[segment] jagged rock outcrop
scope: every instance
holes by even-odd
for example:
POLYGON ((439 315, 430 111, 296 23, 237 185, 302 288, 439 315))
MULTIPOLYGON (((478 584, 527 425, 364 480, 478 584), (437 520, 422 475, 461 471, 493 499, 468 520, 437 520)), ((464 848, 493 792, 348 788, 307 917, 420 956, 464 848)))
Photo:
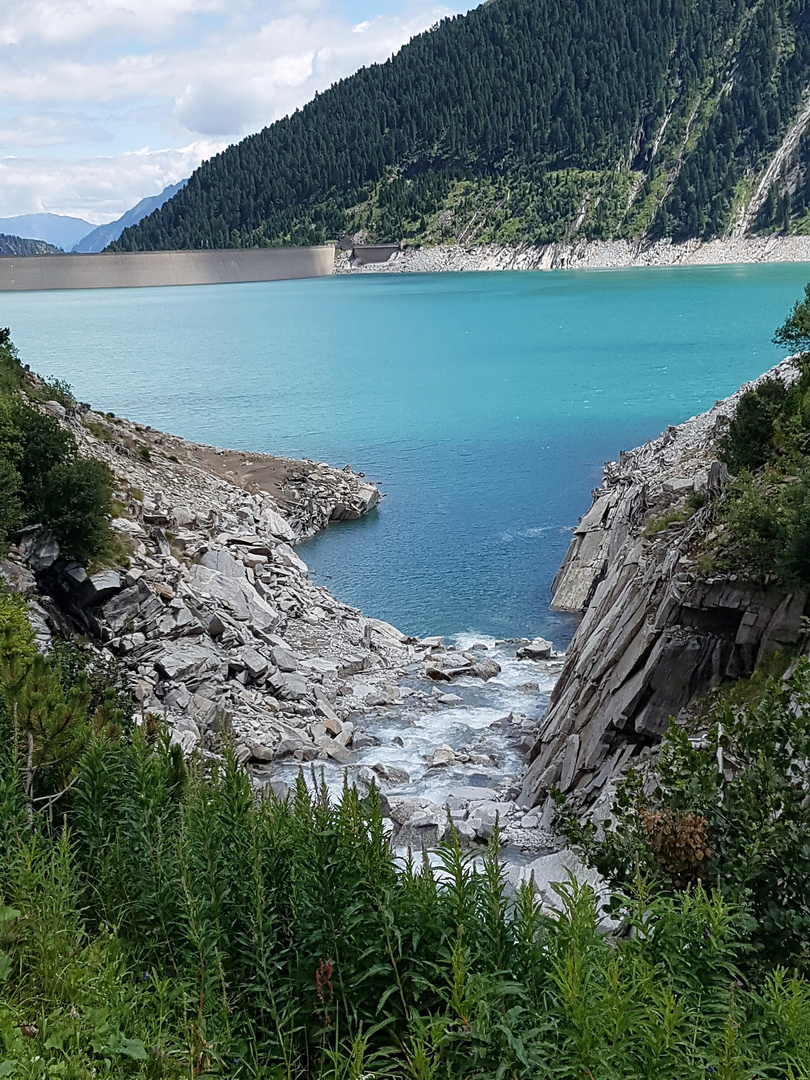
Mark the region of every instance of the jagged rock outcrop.
POLYGON ((339 471, 324 464, 226 451, 196 444, 82 407, 70 411, 54 402, 42 407, 71 429, 83 453, 105 461, 115 474, 118 517, 111 521, 122 566, 92 572, 60 557, 59 548, 35 527, 19 535, 0 571, 11 587, 27 594, 40 645, 47 648, 49 633, 85 632, 98 651, 124 668, 131 690, 143 713, 163 715, 183 750, 216 750, 222 730, 228 730, 241 760, 346 758, 359 714, 371 712, 366 700, 371 691, 395 682, 415 654, 414 644, 392 626, 366 618, 308 579, 307 568, 290 544, 333 521, 359 517, 379 503, 380 491, 347 468, 339 471))
MULTIPOLYGON (((708 578, 699 572, 696 559, 711 527, 711 501, 721 494, 728 473, 718 459, 718 442, 749 383, 730 398, 606 466, 603 482, 593 494, 593 505, 580 522, 554 586, 553 608, 584 613, 551 698, 543 730, 531 754, 521 796, 524 805, 533 806, 547 801, 554 786, 590 805, 609 793, 613 781, 630 760, 643 756, 658 742, 669 721, 709 688, 750 674, 767 654, 800 641, 808 597, 802 590, 789 593, 775 585, 758 586, 732 576, 708 578)), ((764 376, 792 380, 796 370, 789 359, 764 376)))

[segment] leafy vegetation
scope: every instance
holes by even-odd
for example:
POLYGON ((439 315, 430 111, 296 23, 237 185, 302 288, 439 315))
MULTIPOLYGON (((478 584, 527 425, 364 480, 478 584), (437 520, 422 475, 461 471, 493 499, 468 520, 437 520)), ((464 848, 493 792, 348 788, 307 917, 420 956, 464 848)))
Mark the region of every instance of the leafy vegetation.
POLYGON ((670 525, 686 521, 698 510, 706 504, 707 497, 704 491, 691 491, 686 498, 681 506, 672 506, 668 508, 661 514, 654 514, 646 520, 643 532, 646 538, 651 539, 666 531, 670 525))
POLYGON ((103 463, 78 456, 75 438, 52 417, 38 410, 31 402, 62 399, 60 403, 74 404, 70 387, 60 380, 45 382, 32 380, 23 369, 6 328, 0 331, 0 544, 9 533, 28 525, 39 524, 57 541, 64 556, 86 563, 110 542, 109 516, 113 476, 103 463), (26 398, 19 392, 25 388, 26 398))
POLYGON ((645 524, 644 531, 645 537, 652 538, 665 531, 671 524, 685 521, 689 515, 689 511, 673 507, 666 510, 663 514, 653 517, 645 524))
POLYGON ((20 388, 24 381, 24 370, 19 360, 19 356, 10 336, 10 330, 6 328, 0 328, 0 394, 4 397, 20 388))
POLYGON ((787 680, 780 676, 756 682, 749 702, 735 692, 724 692, 716 703, 714 722, 705 738, 691 739, 686 730, 672 723, 656 762, 654 791, 647 795, 639 773, 630 773, 619 792, 612 823, 600 834, 593 825, 582 825, 567 811, 564 829, 590 861, 619 888, 628 888, 639 874, 650 876, 672 896, 701 884, 748 913, 747 930, 753 949, 746 964, 766 966, 778 963, 810 972, 810 898, 806 890, 810 872, 810 803, 806 762, 810 756, 810 663, 803 657, 787 680))
MULTIPOLYGON (((407 239, 410 243, 548 241, 584 237, 642 236, 709 237, 725 230, 798 111, 810 72, 810 28, 799 0, 557 0, 494 0, 415 38, 387 63, 371 66, 339 82, 302 109, 222 152, 196 170, 183 190, 110 246, 118 250, 267 246, 314 243, 351 233, 378 240, 407 239)), ((810 190, 810 140, 803 140, 789 193, 780 179, 759 214, 757 226, 767 230, 803 227, 810 190)))
MULTIPOLYGON (((777 377, 767 378, 741 398, 719 454, 735 477, 715 513, 716 528, 712 535, 711 569, 741 571, 759 579, 772 576, 787 587, 810 585, 810 363, 806 353, 798 358, 799 378, 789 386, 777 377)), ((810 285, 804 300, 796 304, 790 316, 776 334, 774 342, 793 349, 810 343, 810 285)))
POLYGON ((785 409, 789 390, 781 380, 769 377, 742 397, 723 443, 720 456, 734 475, 747 471, 753 471, 766 464, 776 451, 774 440, 778 423, 785 409))
POLYGON ((743 473, 730 487, 717 514, 723 529, 715 554, 714 569, 742 571, 751 577, 763 580, 771 576, 787 587, 806 586, 810 581, 810 468, 805 464, 799 474, 787 477, 777 469, 767 468, 755 475, 743 473))
POLYGON ((805 288, 805 300, 797 301, 785 322, 776 332, 774 338, 774 344, 794 352, 804 352, 810 349, 810 283, 805 288))
MULTIPOLYGON (((699 883, 681 893, 632 881, 616 905, 628 935, 600 933, 594 895, 572 883, 560 886, 561 914, 542 914, 528 885, 509 898, 495 835, 481 867, 450 836, 431 861, 397 863, 386 840, 376 791, 363 800, 350 788, 335 805, 322 787, 310 794, 301 779, 292 800, 257 800, 247 776, 230 756, 212 766, 189 765, 150 718, 133 725, 131 705, 83 655, 64 645, 48 657, 36 656, 21 600, 0 595, 0 1077, 105 1079, 203 1077, 358 1080, 363 1076, 404 1080, 584 1080, 598 1076, 622 1080, 753 1076, 807 1078, 810 1055, 810 987, 797 972, 765 962, 757 972, 749 959, 750 921, 736 906, 699 883)), ((753 871, 731 858, 723 865, 750 880, 753 871)), ((785 835, 776 846, 798 864, 785 835)), ((767 878, 759 882, 767 915, 767 878)))
POLYGON ((54 400, 65 408, 70 409, 76 407, 76 402, 71 385, 65 380, 56 377, 48 378, 39 375, 37 379, 37 383, 29 386, 28 393, 33 400, 42 401, 50 401, 54 400))

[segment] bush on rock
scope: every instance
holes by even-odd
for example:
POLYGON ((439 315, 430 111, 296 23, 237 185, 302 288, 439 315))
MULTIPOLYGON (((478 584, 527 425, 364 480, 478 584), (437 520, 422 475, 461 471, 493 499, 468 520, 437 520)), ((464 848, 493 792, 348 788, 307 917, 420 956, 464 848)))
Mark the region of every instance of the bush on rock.
MULTIPOLYGON (((790 386, 775 378, 767 378, 742 397, 720 448, 720 457, 735 477, 715 511, 715 524, 721 527, 712 532, 711 549, 703 553, 712 569, 744 574, 760 580, 772 577, 787 588, 810 587, 810 357, 806 354, 798 358, 799 378, 790 386)), ((806 299, 795 306, 793 313, 778 331, 775 340, 778 344, 803 348, 810 345, 810 284, 806 299)))
POLYGON ((0 330, 0 544, 14 529, 33 524, 41 524, 58 543, 63 555, 85 563, 104 549, 110 537, 109 520, 113 479, 110 470, 100 462, 79 457, 74 437, 52 417, 42 413, 16 392, 24 382, 24 374, 6 332, 0 330))
POLYGON ((672 895, 699 885, 716 891, 748 914, 746 935, 753 949, 749 956, 758 964, 780 963, 810 972, 810 792, 807 764, 810 759, 810 662, 802 658, 787 683, 782 677, 753 681, 751 702, 742 701, 744 686, 724 693, 716 704, 715 722, 705 737, 692 739, 685 729, 672 723, 652 773, 656 784, 651 792, 638 773, 632 771, 619 789, 611 823, 600 832, 594 825, 582 825, 569 811, 563 812, 562 829, 591 863, 619 889, 631 889, 640 875, 649 877, 672 895))

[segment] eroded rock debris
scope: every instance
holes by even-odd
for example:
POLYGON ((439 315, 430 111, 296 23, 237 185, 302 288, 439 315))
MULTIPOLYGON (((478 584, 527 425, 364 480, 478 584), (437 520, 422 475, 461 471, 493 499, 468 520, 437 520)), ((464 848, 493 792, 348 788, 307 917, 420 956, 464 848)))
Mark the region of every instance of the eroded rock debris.
MULTIPOLYGON (((426 733, 422 756, 426 773, 454 775, 465 765, 494 773, 494 788, 447 786, 448 800, 411 795, 408 772, 383 760, 359 763, 356 755, 379 745, 379 720, 409 709, 420 716, 464 704, 452 686, 496 679, 501 669, 482 642, 465 651, 436 638, 416 639, 343 603, 311 579, 293 544, 332 522, 359 518, 379 504, 380 491, 350 469, 198 445, 82 406, 70 412, 53 402, 44 407, 74 433, 82 453, 106 461, 116 477, 114 532, 121 565, 92 572, 62 558, 58 546, 37 527, 24 531, 9 550, 0 570, 9 586, 27 594, 40 648, 47 648, 52 635, 84 634, 93 649, 122 666, 141 715, 162 716, 185 754, 217 755, 227 735, 239 760, 250 769, 257 790, 285 795, 298 767, 350 767, 350 780, 367 789, 373 782, 380 790, 396 843, 421 848, 437 841, 453 821, 465 842, 486 842, 498 820, 507 839, 528 853, 549 850, 549 838, 538 818, 517 808, 515 778, 498 770, 501 738, 511 742, 517 752, 524 751, 537 739, 537 719, 511 711, 469 746, 452 748, 426 733)), ((557 660, 549 642, 516 642, 532 657, 557 660)), ((537 682, 525 683, 536 697, 537 682)))

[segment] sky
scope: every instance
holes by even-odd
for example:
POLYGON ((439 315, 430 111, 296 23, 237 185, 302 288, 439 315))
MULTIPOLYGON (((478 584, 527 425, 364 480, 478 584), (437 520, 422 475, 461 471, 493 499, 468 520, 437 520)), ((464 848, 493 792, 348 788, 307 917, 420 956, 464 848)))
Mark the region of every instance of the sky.
POLYGON ((140 200, 189 175, 204 158, 296 109, 336 80, 369 63, 385 60, 408 39, 444 17, 471 8, 473 0, 0 0, 0 217, 45 211, 79 217, 98 225, 115 219, 140 200))

